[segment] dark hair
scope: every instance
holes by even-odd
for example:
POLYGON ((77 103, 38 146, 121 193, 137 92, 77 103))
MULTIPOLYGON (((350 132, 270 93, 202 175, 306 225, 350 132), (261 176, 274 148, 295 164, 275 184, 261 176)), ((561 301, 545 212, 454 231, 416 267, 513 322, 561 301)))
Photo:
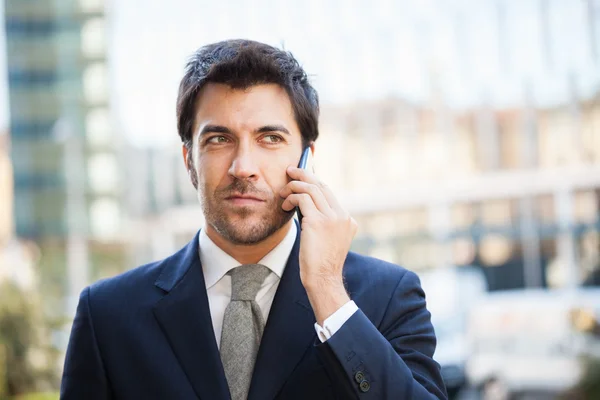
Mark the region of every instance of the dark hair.
POLYGON ((317 92, 310 84, 306 73, 291 53, 262 43, 248 40, 228 40, 203 46, 194 53, 186 65, 185 72, 180 84, 177 100, 177 124, 179 136, 186 147, 191 150, 198 92, 208 83, 223 83, 234 89, 246 89, 254 85, 272 83, 278 84, 285 89, 291 101, 296 121, 302 135, 304 147, 318 138, 318 126, 319 106, 317 92))

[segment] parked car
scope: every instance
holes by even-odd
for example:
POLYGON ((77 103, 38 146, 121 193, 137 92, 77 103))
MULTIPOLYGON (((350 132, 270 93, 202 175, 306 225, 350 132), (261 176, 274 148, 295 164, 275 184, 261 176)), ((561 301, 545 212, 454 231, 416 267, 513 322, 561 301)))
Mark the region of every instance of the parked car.
POLYGON ((490 293, 479 300, 469 313, 467 325, 467 340, 470 353, 465 370, 468 384, 484 388, 491 382, 497 387, 501 387, 509 394, 539 393, 558 394, 576 385, 583 375, 582 357, 600 352, 598 337, 586 331, 586 326, 592 326, 600 313, 600 288, 579 288, 571 290, 526 289, 490 293))
POLYGON ((470 352, 468 346, 466 331, 466 323, 468 314, 472 306, 478 302, 480 298, 486 295, 487 287, 485 277, 479 268, 467 266, 448 267, 432 270, 419 274, 421 282, 426 294, 427 306, 432 315, 432 319, 437 339, 437 346, 434 358, 441 366, 441 373, 451 399, 467 386, 466 363, 470 352))

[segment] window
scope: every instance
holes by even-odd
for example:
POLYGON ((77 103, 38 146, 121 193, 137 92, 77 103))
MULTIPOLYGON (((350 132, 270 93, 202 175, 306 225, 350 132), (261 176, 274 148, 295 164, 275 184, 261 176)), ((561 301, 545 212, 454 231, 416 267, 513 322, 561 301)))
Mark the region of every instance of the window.
POLYGON ((494 234, 486 234, 481 239, 479 247, 479 256, 483 265, 488 267, 499 266, 507 263, 513 254, 514 246, 511 239, 502 235, 494 234))
POLYGON ((14 194, 15 198, 14 205, 14 212, 17 235, 24 237, 31 237, 33 234, 33 221, 32 196, 32 192, 26 189, 22 190, 17 189, 14 194))
POLYGON ((103 12, 104 6, 104 0, 79 0, 79 6, 81 11, 85 13, 103 12))
POLYGON ((121 214, 118 202, 116 200, 109 198, 100 198, 92 203, 90 206, 90 218, 92 235, 101 238, 107 239, 116 236, 120 229, 120 220, 121 214))
MULTIPOLYGON (((17 85, 16 88, 11 80, 10 101, 11 133, 19 135, 18 129, 20 129, 36 135, 32 131, 38 130, 32 125, 44 126, 41 130, 51 128, 55 120, 60 113, 60 103, 58 100, 57 92, 53 86, 38 85, 34 84, 30 85, 17 85)), ((28 78, 37 79, 30 76, 28 78)))
POLYGON ((578 250, 580 258, 579 262, 580 270, 580 279, 583 286, 600 286, 600 233, 593 229, 587 229, 578 239, 578 250))
POLYGON ((11 231, 13 226, 13 194, 12 171, 9 158, 4 154, 0 153, 0 231, 0 243, 4 243, 11 235, 11 231))
POLYGON ((485 225, 503 227, 511 225, 513 218, 513 211, 511 201, 507 200, 503 200, 491 200, 481 203, 481 222, 485 225))
POLYGON ((113 154, 107 153, 92 155, 88 161, 88 172, 90 189, 96 193, 114 193, 118 187, 118 177, 119 171, 117 159, 113 154))
POLYGON ((93 104, 105 103, 108 98, 108 74, 106 65, 103 63, 95 63, 86 68, 83 74, 83 85, 85 98, 88 103, 93 104))
POLYGON ((89 144, 96 147, 104 146, 111 143, 111 127, 109 113, 106 108, 97 108, 90 111, 86 116, 85 122, 87 139, 89 144))
POLYGON ((580 191, 575 193, 573 199, 573 212, 574 218, 577 223, 588 224, 593 224, 598 220, 599 216, 600 200, 596 198, 596 193, 592 190, 587 191, 580 191))
MULTIPOLYGON (((46 185, 36 187, 31 196, 33 205, 34 222, 42 235, 63 235, 66 231, 66 213, 72 210, 67 211, 65 207, 65 193, 63 187, 59 186, 50 186, 46 185)), ((80 221, 82 229, 85 225, 83 221, 80 221)))
POLYGON ((475 216, 474 212, 473 205, 468 203, 462 203, 460 204, 453 204, 450 211, 451 217, 451 228, 456 231, 466 231, 474 224, 475 220, 475 216))
POLYGON ((528 166, 523 163, 523 153, 524 143, 527 139, 528 132, 523 132, 522 128, 519 124, 519 116, 514 113, 509 112, 499 113, 499 120, 498 131, 500 167, 503 169, 513 169, 528 166))
POLYGON ((105 20, 102 18, 94 18, 85 22, 81 31, 81 50, 83 55, 88 58, 101 57, 105 54, 106 48, 106 39, 105 20))

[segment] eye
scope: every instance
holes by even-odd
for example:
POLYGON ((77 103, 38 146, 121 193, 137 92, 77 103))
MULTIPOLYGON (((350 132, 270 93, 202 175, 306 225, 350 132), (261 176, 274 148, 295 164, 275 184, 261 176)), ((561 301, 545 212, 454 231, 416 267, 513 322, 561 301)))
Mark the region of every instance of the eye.
POLYGON ((268 143, 271 144, 279 143, 283 141, 283 139, 281 136, 274 134, 270 134, 268 135, 264 135, 262 139, 268 143))
POLYGON ((228 139, 224 136, 220 135, 218 136, 214 136, 207 139, 206 142, 208 144, 218 144, 227 143, 228 141, 228 139))

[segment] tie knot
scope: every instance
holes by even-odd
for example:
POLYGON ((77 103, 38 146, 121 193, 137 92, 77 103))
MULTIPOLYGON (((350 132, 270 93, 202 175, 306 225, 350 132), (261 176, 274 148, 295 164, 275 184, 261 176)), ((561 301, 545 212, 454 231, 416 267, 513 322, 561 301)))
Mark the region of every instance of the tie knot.
POLYGON ((266 266, 259 264, 245 264, 233 269, 230 273, 232 281, 232 294, 231 301, 240 300, 251 301, 255 300, 257 294, 262 284, 271 271, 266 266))

